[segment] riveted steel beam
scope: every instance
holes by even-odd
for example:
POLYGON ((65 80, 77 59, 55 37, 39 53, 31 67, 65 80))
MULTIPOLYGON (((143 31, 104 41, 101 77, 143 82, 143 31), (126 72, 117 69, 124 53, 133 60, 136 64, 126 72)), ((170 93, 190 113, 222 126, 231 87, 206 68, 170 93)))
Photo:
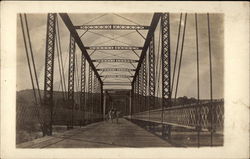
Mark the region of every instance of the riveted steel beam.
POLYGON ((154 13, 151 23, 148 33, 146 37, 146 39, 144 45, 142 49, 142 53, 141 53, 140 57, 136 70, 135 75, 132 82, 136 81, 135 80, 135 77, 138 75, 140 67, 141 67, 142 62, 146 55, 147 50, 149 46, 150 42, 156 28, 160 18, 162 14, 163 13, 154 13))
POLYGON ((85 49, 90 50, 142 50, 142 47, 136 46, 86 46, 85 49))
POLYGON ((59 13, 59 14, 67 27, 70 32, 72 36, 73 38, 74 36, 75 41, 82 52, 82 54, 83 54, 85 58, 88 62, 90 66, 93 70, 93 71, 97 76, 97 77, 101 83, 102 83, 101 79, 91 59, 80 38, 76 30, 74 24, 73 26, 72 22, 67 13, 59 13))
POLYGON ((71 103, 70 107, 71 106, 73 109, 73 105, 72 105, 74 101, 74 80, 75 64, 75 41, 74 39, 70 34, 69 54, 69 63, 68 80, 68 99, 71 103))
POLYGON ((45 62, 45 72, 44 91, 44 100, 45 104, 51 104, 53 100, 53 82, 54 64, 54 55, 55 39, 55 35, 56 31, 55 27, 56 15, 55 13, 49 13, 47 19, 47 29, 46 42, 46 46, 45 55, 46 53, 45 62))
POLYGON ((97 69, 97 71, 135 71, 135 69, 123 68, 100 68, 102 69, 97 69))
POLYGON ((115 63, 113 62, 122 63, 137 63, 138 61, 139 60, 125 59, 94 59, 96 60, 92 60, 92 62, 106 62, 115 63))
POLYGON ((102 76, 100 77, 111 78, 133 78, 133 76, 123 75, 104 75, 106 76, 102 76))
POLYGON ((80 108, 81 110, 85 110, 85 100, 86 102, 85 95, 86 79, 86 60, 84 56, 85 55, 82 55, 81 64, 81 88, 80 103, 80 108))
POLYGON ((45 67, 44 86, 44 100, 43 100, 46 110, 43 114, 42 112, 43 120, 43 135, 52 135, 52 122, 53 102, 53 87, 54 67, 54 56, 55 40, 56 30, 55 26, 56 18, 56 14, 54 13, 49 13, 47 17, 47 29, 46 38, 45 63, 45 67))
POLYGON ((149 29, 149 26, 139 25, 129 25, 113 24, 104 24, 102 25, 83 25, 75 26, 75 29, 88 30, 145 30, 149 29))
POLYGON ((165 107, 170 107, 171 105, 171 72, 170 72, 171 70, 170 65, 171 67, 170 60, 170 30, 169 17, 169 13, 163 13, 161 19, 162 37, 162 95, 163 101, 162 106, 165 107))
POLYGON ((155 49, 154 36, 153 36, 150 42, 149 48, 148 63, 149 61, 148 67, 149 65, 149 85, 148 89, 150 98, 149 103, 149 111, 152 107, 153 109, 155 105, 155 98, 154 100, 155 92, 155 49))

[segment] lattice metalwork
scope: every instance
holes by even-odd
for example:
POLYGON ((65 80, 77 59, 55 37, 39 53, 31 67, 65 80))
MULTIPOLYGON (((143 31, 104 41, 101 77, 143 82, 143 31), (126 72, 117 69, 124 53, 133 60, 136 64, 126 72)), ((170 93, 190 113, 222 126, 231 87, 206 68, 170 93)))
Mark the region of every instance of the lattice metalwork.
POLYGON ((98 80, 94 74, 94 80, 93 95, 93 103, 92 108, 93 106, 93 112, 96 113, 97 111, 98 106, 98 102, 96 96, 97 98, 98 88, 98 81, 96 80, 98 80))
POLYGON ((133 46, 86 46, 85 49, 92 50, 141 50, 142 48, 143 47, 133 46))
POLYGON ((149 69, 149 88, 148 86, 149 94, 149 111, 152 107, 153 109, 155 105, 155 96, 154 98, 155 94, 155 51, 154 47, 155 49, 154 40, 154 36, 152 36, 152 38, 150 42, 149 49, 149 56, 148 60, 149 64, 148 63, 149 69))
POLYGON ((209 110, 212 106, 213 107, 215 111, 213 113, 213 130, 221 131, 223 130, 224 116, 224 102, 222 101, 215 101, 211 102, 204 102, 198 105, 196 104, 184 106, 178 106, 170 108, 167 108, 165 112, 165 117, 164 121, 192 128, 196 129, 196 126, 200 126, 203 131, 206 130, 211 130, 211 114, 209 110), (197 114, 196 110, 198 106, 200 111, 197 114))
POLYGON ((80 103, 80 108, 81 110, 85 110, 85 93, 86 77, 86 60, 84 56, 85 55, 82 55, 81 64, 81 88, 80 103))
POLYGON ((92 62, 107 62, 112 63, 116 62, 121 63, 134 63, 138 62, 138 60, 126 59, 95 59, 97 60, 92 60, 92 62))
POLYGON ((146 99, 147 97, 146 98, 147 94, 147 71, 146 58, 144 58, 142 68, 142 99, 143 97, 142 102, 143 100, 142 104, 142 108, 141 111, 144 111, 146 109, 147 105, 146 99))
POLYGON ((49 13, 47 17, 47 27, 46 42, 46 46, 45 55, 46 53, 45 62, 45 72, 44 91, 44 103, 49 105, 52 104, 53 98, 53 83, 54 65, 54 57, 55 39, 56 30, 55 28, 56 14, 54 13, 49 13))
POLYGON ((170 69, 171 71, 170 64, 170 32, 169 17, 169 13, 163 13, 161 19, 162 37, 162 89, 163 107, 170 107, 171 105, 171 90, 170 86, 171 82, 171 74, 170 69))
MULTIPOLYGON (((222 100, 215 100, 212 102, 208 101, 204 102, 204 101, 199 104, 196 103, 178 106, 169 107, 164 109, 164 116, 163 123, 171 125, 186 128, 196 130, 198 126, 199 127, 201 128, 201 131, 214 131, 221 132, 223 131, 224 119, 224 101, 222 100), (213 117, 213 128, 211 128, 211 115, 209 110, 212 106, 214 108, 213 117), (196 112, 197 108, 199 108, 200 112, 196 112)), ((155 110, 151 110, 151 116, 150 120, 156 122, 161 123, 161 117, 160 119, 161 110, 157 109, 155 110)), ((147 111, 136 114, 136 118, 142 120, 148 120, 147 116, 148 112, 149 111, 147 111)))
POLYGON ((100 83, 100 100, 101 98, 100 104, 101 108, 100 109, 101 113, 105 113, 104 110, 103 105, 104 107, 104 98, 103 89, 103 85, 104 84, 100 83))
POLYGON ((139 109, 138 107, 140 113, 143 103, 143 98, 142 100, 143 90, 143 78, 142 80, 143 76, 143 64, 142 62, 142 66, 140 70, 139 71, 138 79, 140 80, 138 80, 139 84, 138 88, 139 90, 139 109))
POLYGON ((72 102, 74 101, 74 80, 75 64, 75 42, 74 38, 70 35, 69 53, 69 64, 68 79, 68 100, 72 102))
POLYGON ((91 30, 145 30, 149 29, 149 26, 137 25, 127 25, 111 24, 104 24, 102 25, 85 25, 75 26, 76 29, 91 30))
POLYGON ((88 82, 88 102, 89 100, 88 105, 88 111, 91 113, 93 113, 93 93, 92 95, 93 89, 92 91, 93 87, 92 89, 93 76, 93 72, 91 67, 89 67, 89 71, 88 82))
POLYGON ((134 112, 137 113, 138 112, 139 102, 139 83, 138 76, 136 76, 134 84, 135 84, 135 103, 134 112))
POLYGON ((135 69, 123 68, 100 68, 102 69, 97 69, 97 71, 135 71, 135 69))

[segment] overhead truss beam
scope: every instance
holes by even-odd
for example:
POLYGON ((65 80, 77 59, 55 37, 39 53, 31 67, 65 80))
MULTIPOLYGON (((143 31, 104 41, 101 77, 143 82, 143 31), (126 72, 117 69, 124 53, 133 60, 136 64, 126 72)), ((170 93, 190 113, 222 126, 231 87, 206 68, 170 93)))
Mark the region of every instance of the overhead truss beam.
POLYGON ((104 62, 115 63, 113 62, 122 63, 137 63, 138 61, 139 60, 125 59, 95 59, 97 60, 92 60, 92 62, 104 62))
POLYGON ((122 75, 104 75, 106 76, 102 76, 100 77, 111 78, 132 78, 134 76, 122 75))
POLYGON ((111 24, 104 24, 102 25, 85 25, 75 26, 75 29, 90 30, 145 30, 149 29, 149 26, 135 25, 127 25, 111 24))
POLYGON ((135 71, 135 69, 123 68, 104 68, 100 69, 97 69, 97 71, 135 71))
POLYGON ((143 47, 133 46, 86 46, 85 49, 90 50, 141 50, 142 48, 143 47))
POLYGON ((100 77, 90 57, 78 34, 75 28, 75 26, 73 26, 72 22, 67 13, 59 13, 59 14, 67 27, 70 32, 72 36, 73 38, 74 36, 75 41, 82 52, 82 54, 83 54, 85 58, 88 62, 90 66, 93 70, 100 82, 102 84, 101 78, 100 77))

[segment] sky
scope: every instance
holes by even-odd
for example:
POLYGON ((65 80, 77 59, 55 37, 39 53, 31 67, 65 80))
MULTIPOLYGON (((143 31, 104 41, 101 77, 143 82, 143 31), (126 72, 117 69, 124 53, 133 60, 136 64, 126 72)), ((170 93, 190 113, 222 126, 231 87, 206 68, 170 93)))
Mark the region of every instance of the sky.
MULTIPOLYGON (((196 47, 194 14, 188 14, 185 39, 183 50, 183 55, 178 92, 177 96, 197 97, 196 47)), ((224 27, 222 14, 210 14, 211 40, 212 61, 213 81, 213 98, 223 98, 224 82, 224 27)), ((85 46, 114 46, 118 45, 125 46, 138 46, 142 47, 145 41, 143 37, 134 30, 125 30, 121 31, 105 30, 95 31, 97 30, 90 30, 84 34, 81 40, 85 46), (110 40, 115 37, 119 41, 110 40), (101 34, 105 37, 99 35, 101 34)), ((27 14, 29 28, 31 40, 40 88, 43 89, 44 85, 45 46, 47 14, 27 14)), ((147 13, 135 14, 117 13, 102 13, 94 14, 69 14, 74 25, 109 24, 150 25, 153 14, 147 13)), ((198 36, 199 40, 200 94, 200 98, 209 98, 210 93, 209 76, 209 65, 208 38, 207 19, 206 14, 198 14, 198 36)), ((20 19, 17 17, 17 90, 31 89, 32 87, 26 58, 23 38, 21 30, 20 19)), ((180 14, 174 13, 170 13, 170 39, 171 61, 171 73, 173 73, 174 60, 176 49, 179 22, 180 14)), ((131 51, 115 51, 106 50, 93 52, 90 59, 131 59, 138 60, 138 57, 131 51)), ((67 81, 68 59, 69 32, 59 15, 58 17, 59 28, 62 53, 62 57, 64 62, 65 76, 67 81)), ((55 51, 54 72, 54 90, 61 90, 57 54, 55 51)), ((133 68, 132 64, 117 63, 113 64, 107 63, 100 63, 97 68, 133 68)), ((157 48, 161 47, 159 39, 160 31, 158 23, 155 33, 155 43, 156 63, 161 57, 157 54, 161 51, 157 48)), ((76 79, 80 76, 80 61, 81 53, 78 47, 76 47, 76 79)), ((157 73, 156 90, 156 94, 160 97, 161 85, 161 75, 157 73)), ((104 82, 130 82, 129 79, 117 78, 119 79, 105 78, 104 82)), ((131 75, 129 72, 98 72, 102 75, 115 74, 131 75)), ((130 88, 126 86, 118 86, 114 87, 106 86, 103 88, 130 88)), ((75 90, 79 92, 79 80, 76 80, 75 90)), ((181 38, 182 37, 184 21, 184 14, 182 20, 181 38)), ((147 30, 139 32, 146 38, 147 30)), ((76 30, 80 36, 85 30, 76 30)), ((156 70, 159 70, 160 66, 156 64, 156 70)), ((140 55, 141 50, 135 51, 140 55)), ((88 53, 91 54, 92 50, 88 50, 88 53)))

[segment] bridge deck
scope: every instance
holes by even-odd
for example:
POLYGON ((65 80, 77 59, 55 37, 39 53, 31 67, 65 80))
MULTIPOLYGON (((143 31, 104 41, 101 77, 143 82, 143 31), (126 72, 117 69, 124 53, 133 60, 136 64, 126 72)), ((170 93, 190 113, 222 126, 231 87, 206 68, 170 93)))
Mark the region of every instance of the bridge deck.
POLYGON ((72 130, 64 132, 63 134, 58 135, 54 135, 50 137, 45 137, 28 142, 16 146, 19 148, 91 148, 114 147, 169 147, 171 146, 167 141, 163 140, 132 123, 124 119, 119 119, 118 124, 109 122, 100 122, 89 125, 82 128, 76 128, 72 130))

